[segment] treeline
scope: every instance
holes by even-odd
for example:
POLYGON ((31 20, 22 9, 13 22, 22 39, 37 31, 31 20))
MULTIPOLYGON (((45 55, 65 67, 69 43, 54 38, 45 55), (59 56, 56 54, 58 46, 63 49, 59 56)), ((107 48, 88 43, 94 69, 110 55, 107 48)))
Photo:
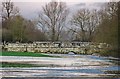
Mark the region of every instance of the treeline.
POLYGON ((17 41, 22 42, 44 41, 73 41, 92 42, 99 42, 111 44, 112 46, 117 47, 118 43, 118 4, 119 6, 118 2, 109 2, 104 3, 103 7, 99 10, 95 9, 92 10, 84 8, 80 9, 75 13, 71 15, 72 17, 70 18, 69 16, 70 12, 65 2, 55 2, 55 1, 47 3, 45 6, 43 6, 38 15, 38 16, 37 20, 29 20, 24 18, 20 13, 20 11, 18 7, 14 6, 14 3, 9 0, 8 1, 2 2, 2 41, 15 42, 17 41))
POLYGON ((20 13, 20 11, 18 7, 14 6, 14 4, 15 3, 11 2, 11 0, 9 0, 5 2, 2 2, 2 41, 11 42, 17 42, 15 41, 24 42, 28 42, 39 41, 43 41, 47 39, 44 34, 45 33, 40 32, 42 31, 40 30, 36 27, 36 22, 31 20, 25 19, 20 13))

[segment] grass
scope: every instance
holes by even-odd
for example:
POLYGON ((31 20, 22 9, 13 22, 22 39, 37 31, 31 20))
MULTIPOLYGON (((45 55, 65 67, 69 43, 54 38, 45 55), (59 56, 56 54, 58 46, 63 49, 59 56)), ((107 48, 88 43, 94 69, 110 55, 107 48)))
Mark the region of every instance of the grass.
POLYGON ((21 67, 19 68, 26 67, 62 67, 58 65, 48 64, 28 64, 22 63, 10 62, 2 62, 0 65, 0 67, 4 67, 2 68, 9 67, 21 67))
POLYGON ((14 63, 2 62, 2 65, 1 63, 0 67, 40 67, 40 66, 32 64, 26 64, 18 63, 14 63))
POLYGON ((15 52, 3 51, 4 52, 0 52, 0 56, 25 56, 38 57, 54 57, 56 56, 51 56, 39 53, 29 52, 15 52))

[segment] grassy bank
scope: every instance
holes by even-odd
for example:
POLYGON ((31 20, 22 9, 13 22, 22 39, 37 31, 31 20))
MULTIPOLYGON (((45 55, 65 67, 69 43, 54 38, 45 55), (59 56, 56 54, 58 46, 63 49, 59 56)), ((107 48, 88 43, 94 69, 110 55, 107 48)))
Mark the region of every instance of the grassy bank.
POLYGON ((25 56, 38 57, 54 57, 52 56, 51 56, 39 53, 29 52, 14 52, 2 51, 4 52, 0 52, 0 56, 25 56))

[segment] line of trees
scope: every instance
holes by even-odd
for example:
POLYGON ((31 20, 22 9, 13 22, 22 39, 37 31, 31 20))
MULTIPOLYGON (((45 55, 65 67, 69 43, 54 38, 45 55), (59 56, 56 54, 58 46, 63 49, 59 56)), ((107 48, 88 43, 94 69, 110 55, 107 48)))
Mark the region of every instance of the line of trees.
POLYGON ((8 1, 2 2, 2 41, 14 42, 17 41, 21 42, 38 41, 62 41, 62 40, 66 41, 66 38, 70 40, 68 41, 79 41, 86 42, 84 41, 91 42, 103 42, 114 45, 114 46, 117 45, 118 41, 118 3, 116 2, 110 2, 105 4, 104 7, 99 10, 95 9, 92 10, 84 8, 85 9, 79 9, 75 14, 71 15, 73 17, 69 19, 68 20, 69 10, 67 7, 66 3, 62 2, 58 2, 54 1, 48 3, 44 6, 42 8, 38 15, 38 19, 35 21, 25 19, 20 13, 20 11, 18 7, 14 6, 14 3, 9 0, 8 1))
POLYGON ((2 22, 0 22, 0 26, 2 24, 2 28, 0 27, 0 33, 2 30, 2 41, 13 42, 19 41, 20 42, 25 42, 44 41, 53 41, 51 42, 58 41, 74 41, 89 42, 106 43, 112 45, 107 49, 103 50, 102 54, 106 55, 117 56, 118 54, 119 47, 118 44, 119 44, 118 40, 119 34, 120 32, 118 31, 120 12, 120 2, 109 2, 104 4, 103 8, 99 9, 101 10, 94 9, 92 10, 84 8, 81 9, 81 8, 75 13, 71 15, 72 17, 70 18, 69 16, 70 12, 65 2, 59 2, 53 1, 48 3, 44 6, 43 6, 38 15, 38 16, 37 20, 29 20, 24 18, 20 13, 20 12, 19 8, 15 6, 13 2, 10 1, 12 0, 7 0, 4 2, 2 2, 2 10, 1 14, 2 18, 2 22))

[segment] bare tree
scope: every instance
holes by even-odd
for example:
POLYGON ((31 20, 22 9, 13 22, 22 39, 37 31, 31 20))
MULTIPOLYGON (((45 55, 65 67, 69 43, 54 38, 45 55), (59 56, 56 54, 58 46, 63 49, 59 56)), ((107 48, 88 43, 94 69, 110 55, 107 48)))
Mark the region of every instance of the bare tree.
POLYGON ((80 28, 78 35, 80 35, 81 41, 85 41, 85 33, 87 30, 87 26, 90 16, 90 11, 87 9, 81 9, 74 15, 73 16, 73 17, 71 21, 72 24, 78 26, 78 28, 80 28))
POLYGON ((47 4, 42 8, 43 12, 41 13, 39 13, 39 19, 38 23, 39 25, 42 29, 42 32, 43 30, 46 34, 47 32, 49 36, 52 41, 58 41, 60 37, 62 31, 65 25, 65 23, 68 12, 67 8, 65 3, 61 2, 53 2, 55 1, 51 2, 47 4))
POLYGON ((15 15, 19 13, 19 9, 18 8, 14 6, 13 2, 10 1, 12 0, 4 0, 6 1, 2 2, 2 18, 6 20, 10 18, 10 16, 15 15))
POLYGON ((70 29, 75 32, 77 36, 76 35, 76 40, 85 41, 92 41, 92 39, 93 39, 96 28, 99 24, 100 22, 100 17, 99 19, 100 15, 99 17, 98 12, 96 9, 91 10, 87 9, 82 9, 78 10, 78 11, 75 15, 74 14, 72 19, 71 22, 72 24, 78 27, 75 27, 80 29, 78 30, 76 30, 70 29))
POLYGON ((110 15, 110 17, 113 17, 118 15, 118 3, 116 2, 109 2, 105 8, 105 10, 106 10, 108 15, 110 15))
POLYGON ((88 28, 87 26, 88 30, 88 40, 91 41, 92 41, 92 40, 94 36, 95 30, 96 32, 96 27, 99 25, 100 21, 100 16, 98 14, 97 10, 95 9, 91 11, 90 16, 88 22, 88 28))

